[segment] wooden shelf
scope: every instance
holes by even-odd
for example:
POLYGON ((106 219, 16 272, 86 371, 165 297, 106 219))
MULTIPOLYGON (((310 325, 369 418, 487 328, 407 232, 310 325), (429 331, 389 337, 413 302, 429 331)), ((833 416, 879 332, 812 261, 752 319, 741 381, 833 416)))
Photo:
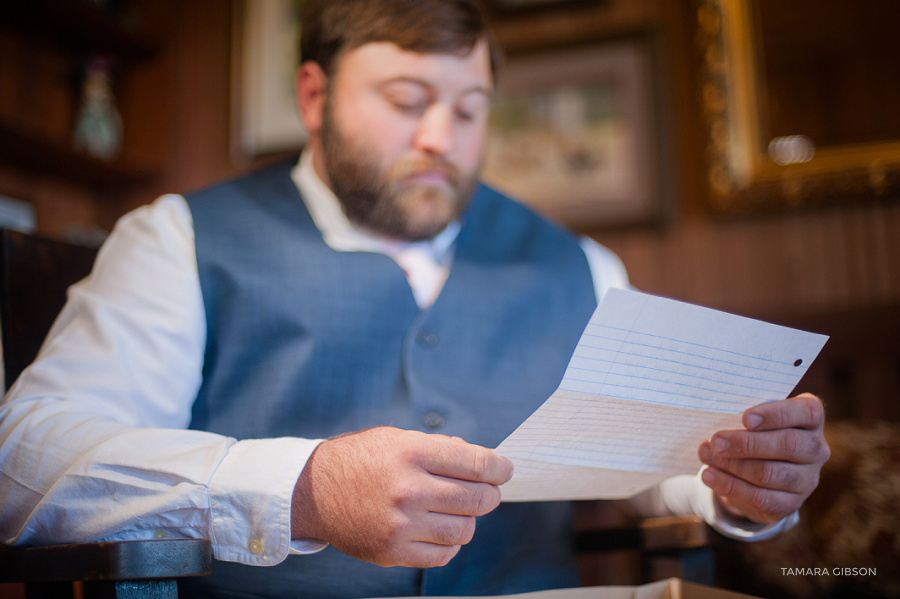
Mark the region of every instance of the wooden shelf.
POLYGON ((131 29, 113 11, 101 8, 87 0, 5 0, 0 6, 0 22, 4 28, 61 47, 69 52, 91 54, 110 54, 127 61, 138 61, 151 58, 157 51, 157 45, 139 32, 131 29))
POLYGON ((61 178, 96 189, 122 188, 149 182, 155 176, 153 171, 118 161, 106 161, 98 159, 77 150, 67 144, 45 138, 9 120, 0 119, 0 162, 34 172, 40 175, 61 178))

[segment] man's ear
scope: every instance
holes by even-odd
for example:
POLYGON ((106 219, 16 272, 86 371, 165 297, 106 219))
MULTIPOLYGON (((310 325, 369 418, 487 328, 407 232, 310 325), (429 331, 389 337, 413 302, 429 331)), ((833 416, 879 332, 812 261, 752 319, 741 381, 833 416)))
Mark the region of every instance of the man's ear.
POLYGON ((327 76, 319 64, 311 61, 306 61, 301 64, 298 70, 296 79, 297 101, 300 114, 307 132, 311 135, 316 134, 320 129, 323 116, 324 105, 327 91, 327 76))

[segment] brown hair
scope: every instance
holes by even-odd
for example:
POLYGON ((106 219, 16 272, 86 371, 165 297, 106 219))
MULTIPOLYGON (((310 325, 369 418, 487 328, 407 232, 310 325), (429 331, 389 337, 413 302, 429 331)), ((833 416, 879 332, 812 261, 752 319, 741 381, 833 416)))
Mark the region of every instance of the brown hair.
POLYGON ((495 78, 500 61, 500 53, 490 34, 485 13, 477 0, 304 0, 301 15, 301 60, 318 62, 326 74, 332 74, 336 62, 343 53, 372 42, 391 42, 404 50, 422 53, 451 53, 461 55, 467 55, 481 39, 487 40, 490 50, 491 69, 495 78))

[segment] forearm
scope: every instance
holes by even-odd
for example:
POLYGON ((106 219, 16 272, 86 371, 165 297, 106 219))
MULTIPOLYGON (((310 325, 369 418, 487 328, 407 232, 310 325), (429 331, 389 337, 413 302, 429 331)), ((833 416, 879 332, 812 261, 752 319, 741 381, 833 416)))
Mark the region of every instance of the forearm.
POLYGON ((215 558, 257 565, 271 565, 282 561, 291 549, 290 520, 292 487, 317 441, 290 438, 253 441, 240 441, 201 431, 132 427, 84 412, 73 413, 60 400, 20 401, 0 407, 0 494, 5 498, 0 523, 0 542, 35 545, 104 540, 178 537, 211 538, 215 558))
POLYGON ((3 465, 2 492, 8 498, 0 526, 3 542, 30 544, 77 542, 114 538, 146 538, 170 533, 182 536, 206 536, 209 502, 203 498, 210 476, 235 441, 205 433, 148 428, 136 428, 83 411, 74 413, 69 402, 48 398, 43 400, 23 400, 4 405, 0 422, 0 461, 3 465))
POLYGON ((171 196, 123 218, 100 253, 91 276, 71 289, 66 303, 35 363, 25 371, 0 407, 0 494, 4 506, 0 513, 0 542, 38 544, 120 538, 149 538, 166 535, 211 538, 216 557, 252 563, 276 563, 288 552, 291 491, 315 442, 297 439, 242 441, 187 429, 201 376, 205 343, 205 321, 194 253, 190 215, 182 199, 171 196), (255 553, 249 548, 251 539, 263 539, 264 552, 255 553))

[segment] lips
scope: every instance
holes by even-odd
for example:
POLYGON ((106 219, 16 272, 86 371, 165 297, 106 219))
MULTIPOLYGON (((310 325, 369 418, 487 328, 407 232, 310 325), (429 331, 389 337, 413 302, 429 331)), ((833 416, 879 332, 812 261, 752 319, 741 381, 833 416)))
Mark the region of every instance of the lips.
POLYGON ((458 180, 458 173, 456 168, 449 163, 418 160, 410 160, 397 163, 394 168, 393 179, 420 183, 457 186, 458 180))
POLYGON ((428 171, 425 171, 413 173, 408 176, 407 179, 418 182, 440 184, 446 184, 451 182, 451 178, 450 174, 442 170, 432 170, 428 171))

